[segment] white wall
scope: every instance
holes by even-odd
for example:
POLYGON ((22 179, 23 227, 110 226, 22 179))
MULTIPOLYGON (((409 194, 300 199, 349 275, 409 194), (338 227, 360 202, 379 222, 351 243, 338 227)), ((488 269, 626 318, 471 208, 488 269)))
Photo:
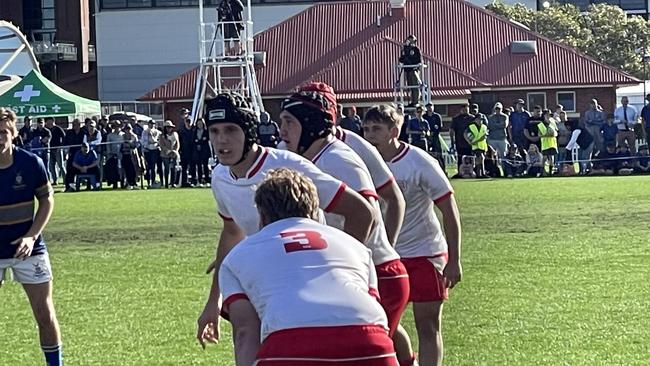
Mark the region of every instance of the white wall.
MULTIPOLYGON (((103 11, 96 14, 97 53, 98 67, 109 66, 156 65, 171 64, 198 63, 199 53, 198 37, 199 25, 198 8, 150 9, 103 11)), ((308 5, 280 5, 276 6, 253 6, 254 33, 260 32, 306 9, 308 5)), ((217 11, 207 8, 203 14, 211 16, 213 21, 217 11)))

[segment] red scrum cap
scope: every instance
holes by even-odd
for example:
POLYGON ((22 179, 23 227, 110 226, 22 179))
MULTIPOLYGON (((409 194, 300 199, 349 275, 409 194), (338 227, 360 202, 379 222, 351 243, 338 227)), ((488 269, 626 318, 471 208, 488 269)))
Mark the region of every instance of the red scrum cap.
POLYGON ((322 95, 329 105, 327 112, 331 117, 332 121, 336 122, 337 118, 337 100, 336 95, 333 88, 327 84, 322 82, 315 81, 303 85, 298 88, 298 92, 309 91, 316 92, 322 95))

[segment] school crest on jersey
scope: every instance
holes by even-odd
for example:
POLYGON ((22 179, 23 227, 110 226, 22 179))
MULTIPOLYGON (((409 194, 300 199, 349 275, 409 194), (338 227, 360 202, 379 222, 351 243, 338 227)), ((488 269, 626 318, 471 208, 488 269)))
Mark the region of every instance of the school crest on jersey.
POLYGON ((20 171, 16 173, 14 184, 12 187, 14 191, 21 190, 26 188, 26 183, 25 185, 24 180, 20 171))

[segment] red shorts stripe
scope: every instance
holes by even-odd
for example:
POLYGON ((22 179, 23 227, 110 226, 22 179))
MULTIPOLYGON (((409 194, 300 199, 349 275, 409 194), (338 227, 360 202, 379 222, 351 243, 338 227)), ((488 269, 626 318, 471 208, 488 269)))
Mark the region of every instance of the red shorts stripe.
POLYGON ((393 260, 382 264, 376 267, 380 299, 380 303, 387 315, 389 330, 389 336, 392 337, 400 321, 403 312, 408 304, 410 290, 408 272, 400 260, 393 260))
POLYGON ((411 291, 408 301, 415 302, 428 302, 443 301, 448 299, 448 289, 446 288, 442 274, 436 268, 429 257, 416 257, 414 258, 402 258, 401 260, 408 272, 411 291))
POLYGON ((319 366, 323 365, 368 366, 398 366, 393 347, 392 341, 383 327, 372 325, 357 325, 355 326, 317 327, 287 329, 271 333, 263 342, 257 356, 257 366, 319 366))

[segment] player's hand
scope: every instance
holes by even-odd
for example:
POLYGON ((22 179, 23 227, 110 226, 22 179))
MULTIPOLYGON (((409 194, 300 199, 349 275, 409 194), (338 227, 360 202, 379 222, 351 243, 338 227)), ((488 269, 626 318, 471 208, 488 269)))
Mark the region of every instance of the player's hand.
POLYGON ((27 259, 31 255, 35 241, 35 237, 21 237, 11 242, 11 244, 17 246, 16 253, 14 257, 15 258, 23 260, 27 259))
POLYGON ((211 272, 215 270, 216 266, 216 259, 209 264, 206 270, 206 274, 210 274, 211 272))
POLYGON ((197 332, 196 336, 203 349, 205 349, 207 342, 217 344, 220 336, 220 309, 218 304, 212 304, 208 302, 205 307, 197 322, 197 332))
POLYGON ((455 262, 448 262, 443 271, 443 276, 445 283, 446 288, 453 288, 456 284, 460 282, 462 278, 462 267, 459 261, 455 262))

